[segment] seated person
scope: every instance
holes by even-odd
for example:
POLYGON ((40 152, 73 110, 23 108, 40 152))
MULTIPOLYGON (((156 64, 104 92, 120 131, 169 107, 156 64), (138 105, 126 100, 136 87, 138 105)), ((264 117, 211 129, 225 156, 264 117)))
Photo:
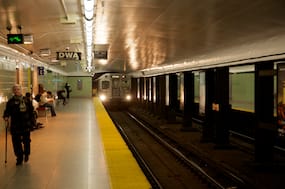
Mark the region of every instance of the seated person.
POLYGON ((58 99, 62 99, 63 101, 63 105, 67 104, 66 103, 66 98, 64 94, 65 92, 65 90, 61 90, 57 91, 57 93, 58 99))
POLYGON ((41 94, 40 93, 36 95, 34 99, 35 99, 36 102, 37 100, 38 104, 40 102, 41 94))
POLYGON ((55 98, 51 91, 47 91, 47 98, 51 99, 51 98, 55 99, 55 98))
POLYGON ((50 108, 51 113, 52 117, 56 116, 54 105, 54 98, 48 98, 48 95, 46 91, 44 91, 41 95, 40 102, 40 106, 42 106, 50 108))

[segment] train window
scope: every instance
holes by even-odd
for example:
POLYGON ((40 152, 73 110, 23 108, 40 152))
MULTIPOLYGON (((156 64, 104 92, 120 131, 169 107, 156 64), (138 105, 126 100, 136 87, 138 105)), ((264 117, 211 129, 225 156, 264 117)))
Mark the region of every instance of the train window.
POLYGON ((108 89, 110 86, 110 82, 108 81, 102 81, 101 85, 102 83, 102 89, 108 89))

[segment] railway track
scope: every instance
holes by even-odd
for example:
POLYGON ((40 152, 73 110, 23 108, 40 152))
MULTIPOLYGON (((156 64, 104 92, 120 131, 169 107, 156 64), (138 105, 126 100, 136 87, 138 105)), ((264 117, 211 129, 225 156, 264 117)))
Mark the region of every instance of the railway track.
POLYGON ((182 146, 165 135, 164 134, 139 120, 132 114, 125 112, 109 111, 109 114, 136 157, 152 184, 153 188, 179 188, 184 189, 193 188, 197 189, 212 188, 219 188, 223 189, 236 188, 245 188, 243 181, 239 178, 231 173, 226 173, 220 169, 201 159, 197 156, 188 151, 185 151, 182 146))

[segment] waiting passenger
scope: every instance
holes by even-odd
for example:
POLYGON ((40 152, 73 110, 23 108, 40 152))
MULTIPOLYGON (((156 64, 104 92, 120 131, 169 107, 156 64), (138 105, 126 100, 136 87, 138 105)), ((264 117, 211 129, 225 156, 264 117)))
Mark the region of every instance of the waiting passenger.
POLYGON ((70 92, 72 92, 71 87, 67 82, 64 87, 66 91, 67 95, 66 97, 68 100, 70 96, 70 92))
POLYGON ((54 98, 48 98, 48 96, 46 95, 48 95, 46 91, 44 91, 41 95, 40 102, 40 106, 42 106, 50 108, 51 114, 53 118, 54 116, 55 118, 56 114, 54 106, 54 98))
POLYGON ((47 98, 51 99, 55 99, 55 98, 51 91, 47 91, 47 98))
POLYGON ((40 102, 41 94, 40 93, 36 95, 34 99, 39 103, 40 102))

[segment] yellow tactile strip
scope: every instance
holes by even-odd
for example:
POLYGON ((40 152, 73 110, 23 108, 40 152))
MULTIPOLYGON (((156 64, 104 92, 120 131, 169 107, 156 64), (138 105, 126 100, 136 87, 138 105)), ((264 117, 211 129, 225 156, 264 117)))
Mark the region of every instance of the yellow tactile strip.
POLYGON ((151 186, 146 178, 126 144, 117 130, 109 116, 104 107, 98 98, 94 98, 94 103, 98 125, 100 129, 101 134, 104 147, 104 152, 106 157, 107 163, 108 171, 110 175, 111 185, 112 189, 150 189, 151 186))

